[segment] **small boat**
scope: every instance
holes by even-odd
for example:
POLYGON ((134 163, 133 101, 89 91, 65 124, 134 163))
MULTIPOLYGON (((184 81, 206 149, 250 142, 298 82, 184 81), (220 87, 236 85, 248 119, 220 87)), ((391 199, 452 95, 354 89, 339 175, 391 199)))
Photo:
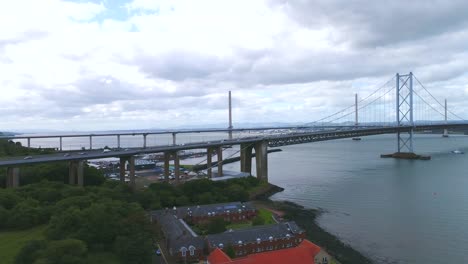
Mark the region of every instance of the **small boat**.
POLYGON ((356 137, 352 138, 352 140, 355 140, 358 141, 362 139, 359 137, 356 137))
POLYGON ((451 153, 456 154, 464 154, 464 152, 459 150, 454 150, 452 151, 451 152, 451 153))

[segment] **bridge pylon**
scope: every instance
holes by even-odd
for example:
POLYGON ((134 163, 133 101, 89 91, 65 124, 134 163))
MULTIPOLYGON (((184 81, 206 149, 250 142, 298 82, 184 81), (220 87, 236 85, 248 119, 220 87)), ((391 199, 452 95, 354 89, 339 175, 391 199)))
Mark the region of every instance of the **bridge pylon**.
POLYGON ((410 129, 397 130, 397 152, 393 154, 380 155, 384 158, 390 158, 388 157, 403 159, 421 159, 426 160, 430 159, 430 156, 425 156, 414 154, 413 138, 415 126, 413 116, 414 109, 413 106, 413 73, 411 72, 407 74, 396 74, 396 115, 397 127, 405 127, 410 129))
POLYGON ((413 114, 413 75, 411 71, 409 74, 402 75, 398 73, 396 75, 396 116, 397 126, 411 126, 411 129, 407 132, 397 132, 397 152, 400 153, 404 152, 409 153, 414 153, 413 144, 413 129, 414 125, 413 114))

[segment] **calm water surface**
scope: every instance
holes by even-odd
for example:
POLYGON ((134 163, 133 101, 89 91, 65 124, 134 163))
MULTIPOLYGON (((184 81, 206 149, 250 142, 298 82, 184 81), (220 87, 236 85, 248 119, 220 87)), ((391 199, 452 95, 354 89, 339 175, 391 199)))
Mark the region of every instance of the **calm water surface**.
POLYGON ((271 182, 285 188, 284 192, 276 194, 272 199, 292 201, 307 207, 315 208, 319 207, 327 211, 319 219, 319 224, 328 231, 336 235, 378 263, 410 263, 421 264, 450 262, 455 263, 468 263, 468 154, 462 155, 451 154, 450 150, 459 149, 468 152, 468 136, 453 136, 449 138, 442 138, 438 135, 417 135, 414 143, 418 153, 431 154, 432 161, 417 161, 382 159, 378 155, 395 151, 395 135, 365 137, 361 141, 339 140, 283 147, 283 152, 271 154, 269 160, 269 176, 271 182))
MULTIPOLYGON (((289 200, 310 208, 321 208, 326 211, 319 219, 319 224, 324 228, 369 257, 377 263, 406 263, 415 264, 468 263, 468 136, 452 136, 444 139, 439 135, 416 135, 415 146, 418 153, 432 155, 432 161, 417 161, 381 159, 379 154, 395 152, 395 135, 364 137, 360 142, 347 139, 313 143, 282 147, 283 152, 273 153, 269 156, 269 176, 270 182, 285 188, 284 192, 276 194, 272 199, 289 200), (467 154, 458 156, 449 152, 455 149, 464 150, 467 154)), ((220 139, 226 138, 226 134, 201 135, 197 134, 178 135, 178 143, 220 139)), ((75 139, 64 141, 64 149, 77 149, 88 146, 87 138, 75 139)), ((122 146, 142 146, 142 137, 122 137, 122 146)), ((167 136, 148 137, 148 144, 170 144, 173 138, 167 136)), ((94 138, 96 148, 115 145, 115 138, 94 138)), ((53 147, 57 147, 57 140, 34 140, 33 145, 53 147)), ((238 146, 225 151, 224 158, 238 154, 238 146)), ((225 165, 227 170, 239 170, 239 163, 225 165)), ((183 163, 194 163, 203 162, 204 158, 183 161, 183 163)))

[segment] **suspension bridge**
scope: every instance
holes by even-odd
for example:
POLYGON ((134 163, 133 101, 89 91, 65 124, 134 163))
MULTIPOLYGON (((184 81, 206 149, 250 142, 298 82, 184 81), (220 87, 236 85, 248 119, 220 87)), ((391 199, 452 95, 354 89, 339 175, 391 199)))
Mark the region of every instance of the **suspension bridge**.
MULTIPOLYGON (((241 172, 252 173, 252 153, 255 148, 256 168, 256 176, 261 179, 268 180, 268 147, 274 147, 345 138, 356 138, 365 136, 396 133, 396 152, 388 156, 399 158, 420 158, 415 154, 414 139, 415 132, 422 131, 444 130, 443 135, 448 137, 448 129, 468 129, 468 122, 452 111, 448 109, 446 100, 442 104, 419 80, 412 72, 405 74, 397 74, 385 83, 366 96, 360 99, 356 93, 354 103, 343 109, 300 127, 296 126, 286 127, 233 128, 232 124, 231 111, 229 111, 229 127, 224 129, 184 130, 146 132, 61 135, 21 136, 0 137, 9 140, 15 140, 26 139, 28 147, 34 138, 58 138, 62 149, 62 139, 68 137, 89 137, 89 149, 81 152, 56 153, 52 154, 22 157, 12 157, 5 159, 0 159, 0 167, 7 167, 7 187, 14 187, 19 185, 19 167, 25 165, 49 162, 64 161, 70 161, 70 172, 69 183, 83 185, 83 161, 108 157, 120 157, 120 165, 128 162, 130 169, 130 184, 135 187, 134 164, 134 156, 139 154, 152 153, 164 153, 165 161, 164 176, 169 177, 169 160, 174 159, 176 177, 179 181, 179 161, 178 152, 183 150, 198 149, 207 149, 207 157, 208 177, 212 177, 212 167, 218 166, 218 176, 222 176, 222 158, 223 148, 229 146, 240 145, 241 172), (227 139, 183 144, 177 144, 175 135, 185 133, 213 133, 226 132, 228 135, 227 139), (93 137, 104 137, 115 136, 117 146, 111 151, 105 151, 93 149, 93 137), (140 148, 122 149, 120 145, 120 137, 129 135, 134 136, 142 136, 144 145, 140 148), (173 142, 168 145, 147 146, 147 136, 153 134, 172 134, 173 142), (254 136, 233 139, 232 133, 245 131, 262 131, 254 136), (213 166, 211 159, 212 151, 216 151, 218 158, 217 162, 213 166)), ((125 169, 121 166, 121 180, 124 181, 125 169)), ((229 110, 231 106, 230 94, 229 93, 229 110)))

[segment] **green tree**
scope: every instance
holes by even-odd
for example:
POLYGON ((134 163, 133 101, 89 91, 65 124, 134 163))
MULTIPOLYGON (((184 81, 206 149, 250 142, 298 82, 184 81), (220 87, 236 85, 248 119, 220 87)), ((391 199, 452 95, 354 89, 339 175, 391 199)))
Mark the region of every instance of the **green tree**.
POLYGON ((41 253, 37 261, 46 263, 55 264, 80 264, 84 263, 87 255, 88 250, 86 245, 83 241, 74 239, 64 239, 66 240, 51 241, 47 246, 41 253))
POLYGON ((15 259, 14 263, 17 264, 29 264, 34 263, 34 262, 42 250, 46 248, 47 244, 48 243, 44 240, 31 240, 26 243, 20 250, 15 259))
POLYGON ((207 233, 210 234, 215 234, 220 233, 226 231, 226 227, 228 223, 222 218, 218 217, 216 217, 210 221, 207 227, 207 233))
POLYGON ((226 254, 231 258, 232 258, 232 259, 236 257, 234 248, 233 247, 230 243, 225 249, 226 254))

